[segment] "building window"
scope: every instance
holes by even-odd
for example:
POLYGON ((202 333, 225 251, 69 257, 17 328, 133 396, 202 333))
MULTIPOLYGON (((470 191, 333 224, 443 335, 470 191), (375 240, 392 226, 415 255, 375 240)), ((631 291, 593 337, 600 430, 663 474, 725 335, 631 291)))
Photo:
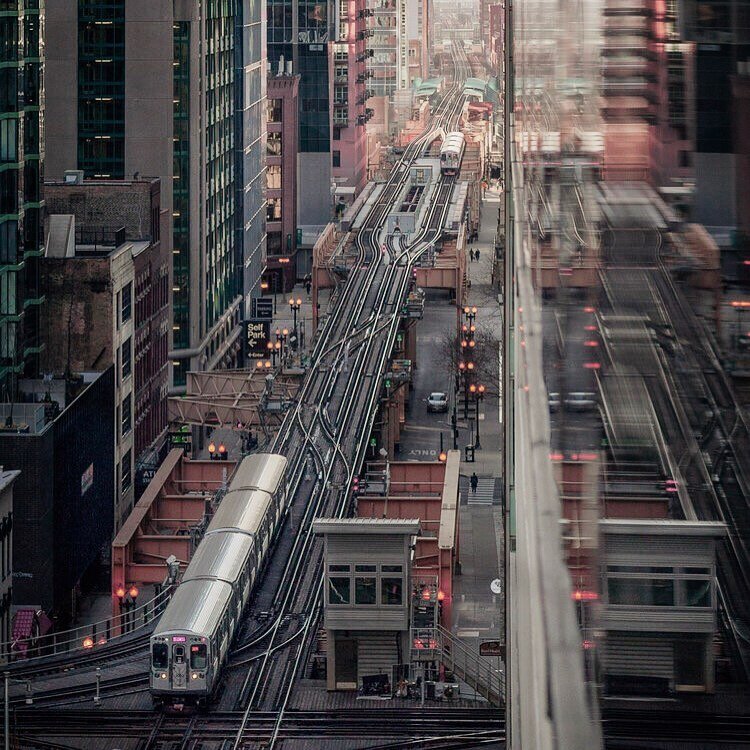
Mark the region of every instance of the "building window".
POLYGON ((683 581, 684 591, 685 605, 692 607, 711 607, 711 580, 688 579, 683 581))
POLYGON ((131 466, 132 460, 132 451, 128 450, 123 459, 122 465, 121 488, 122 492, 126 491, 130 488, 132 481, 132 470, 131 466))
POLYGON ((332 155, 333 167, 340 167, 341 165, 341 152, 338 150, 333 150, 332 155))
POLYGON ((122 380, 130 376, 132 368, 132 338, 128 338, 122 345, 121 366, 122 380))
POLYGON ((362 605, 372 605, 376 604, 377 594, 377 589, 376 585, 377 577, 355 577, 355 604, 362 605))
POLYGON ((328 598, 329 604, 333 605, 350 604, 351 602, 350 579, 347 577, 329 577, 329 594, 328 598))
POLYGON ((381 604, 399 606, 403 604, 403 582, 401 577, 383 577, 381 580, 381 604))
POLYGON ((341 139, 341 129, 343 129, 339 126, 334 126, 333 131, 333 141, 337 141, 341 139))
POLYGON ((278 232, 269 232, 267 235, 267 254, 272 256, 275 255, 280 255, 282 252, 282 233, 278 232))
POLYGON ((121 321, 124 323, 131 319, 132 313, 132 282, 130 282, 124 286, 122 290, 121 303, 121 321))
POLYGON ((268 98, 267 103, 267 123, 278 123, 282 122, 282 100, 278 98, 268 98))
POLYGON ((268 165, 266 170, 267 182, 267 189, 282 189, 282 172, 281 165, 268 165))
POLYGON ((122 426, 121 434, 124 436, 131 431, 132 424, 132 398, 130 393, 123 398, 122 405, 122 417, 121 428, 122 426))
POLYGON ((280 196, 276 198, 269 198, 267 201, 267 221, 271 222, 276 221, 280 221, 282 217, 282 200, 280 196))
POLYGON ((674 580, 653 578, 649 579, 648 578, 608 578, 608 590, 609 604, 614 605, 643 606, 674 606, 674 580))
POLYGON ((282 155, 282 134, 279 132, 269 132, 267 135, 267 154, 270 155, 278 156, 282 155))

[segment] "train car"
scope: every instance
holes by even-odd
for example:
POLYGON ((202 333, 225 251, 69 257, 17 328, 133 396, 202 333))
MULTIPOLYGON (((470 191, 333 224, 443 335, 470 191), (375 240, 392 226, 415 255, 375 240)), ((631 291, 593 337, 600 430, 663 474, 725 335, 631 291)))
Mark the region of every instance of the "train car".
POLYGON ((287 460, 283 456, 271 454, 255 454, 244 459, 236 471, 223 498, 176 591, 151 637, 150 687, 155 704, 204 704, 213 693, 236 629, 268 552, 286 506, 287 497, 286 472, 287 460))
POLYGON ((455 131, 446 134, 440 151, 441 173, 448 176, 454 176, 458 174, 460 170, 461 163, 465 149, 465 140, 464 136, 461 132, 455 131))

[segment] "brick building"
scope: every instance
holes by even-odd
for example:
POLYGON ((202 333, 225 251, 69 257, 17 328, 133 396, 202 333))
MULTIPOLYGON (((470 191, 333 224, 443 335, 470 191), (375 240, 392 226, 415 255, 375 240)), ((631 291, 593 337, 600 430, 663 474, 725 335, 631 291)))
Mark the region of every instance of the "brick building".
POLYGON ((271 293, 286 292, 293 287, 297 276, 296 263, 297 241, 297 167, 299 75, 282 74, 267 77, 267 165, 266 170, 267 224, 267 257, 264 278, 271 293))
POLYGON ((49 183, 50 211, 46 251, 42 266, 42 282, 49 304, 41 327, 46 346, 42 362, 43 370, 54 375, 100 371, 115 363, 115 430, 114 523, 118 528, 143 490, 139 480, 145 471, 156 466, 163 455, 167 425, 166 402, 168 383, 169 302, 169 259, 161 242, 161 221, 159 180, 136 181, 88 182, 81 184, 49 183))

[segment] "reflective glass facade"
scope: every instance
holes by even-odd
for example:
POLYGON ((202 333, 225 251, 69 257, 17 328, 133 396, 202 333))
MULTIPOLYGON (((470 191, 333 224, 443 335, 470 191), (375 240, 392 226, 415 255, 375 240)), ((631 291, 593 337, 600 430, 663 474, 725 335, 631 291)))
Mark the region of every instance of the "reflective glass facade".
MULTIPOLYGON (((178 348, 188 348, 190 343, 190 301, 189 297, 190 275, 190 126, 189 122, 190 106, 190 24, 186 22, 175 22, 173 35, 174 55, 173 74, 174 130, 173 155, 173 347, 178 348)), ((180 379, 184 381, 185 373, 180 372, 180 379)))
POLYGON ((87 178, 123 178, 125 174, 125 0, 78 0, 78 163, 87 178))
POLYGON ((39 305, 38 259, 43 243, 41 212, 43 206, 41 191, 43 156, 42 138, 43 114, 42 48, 40 33, 43 19, 38 0, 0 0, 0 400, 11 400, 15 391, 16 377, 37 370, 39 305))

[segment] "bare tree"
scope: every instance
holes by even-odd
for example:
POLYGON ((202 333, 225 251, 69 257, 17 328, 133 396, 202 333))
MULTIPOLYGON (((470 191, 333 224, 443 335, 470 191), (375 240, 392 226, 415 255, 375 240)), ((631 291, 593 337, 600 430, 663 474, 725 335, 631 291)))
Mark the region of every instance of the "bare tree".
POLYGON ((499 351, 499 341, 497 337, 495 328, 486 324, 481 324, 476 327, 474 335, 475 346, 471 348, 471 355, 464 354, 464 349, 460 346, 462 337, 451 331, 445 331, 438 344, 438 364, 450 377, 451 383, 455 383, 455 379, 459 372, 459 362, 474 362, 474 374, 471 382, 484 385, 486 389, 485 396, 498 396, 500 392, 499 351))

